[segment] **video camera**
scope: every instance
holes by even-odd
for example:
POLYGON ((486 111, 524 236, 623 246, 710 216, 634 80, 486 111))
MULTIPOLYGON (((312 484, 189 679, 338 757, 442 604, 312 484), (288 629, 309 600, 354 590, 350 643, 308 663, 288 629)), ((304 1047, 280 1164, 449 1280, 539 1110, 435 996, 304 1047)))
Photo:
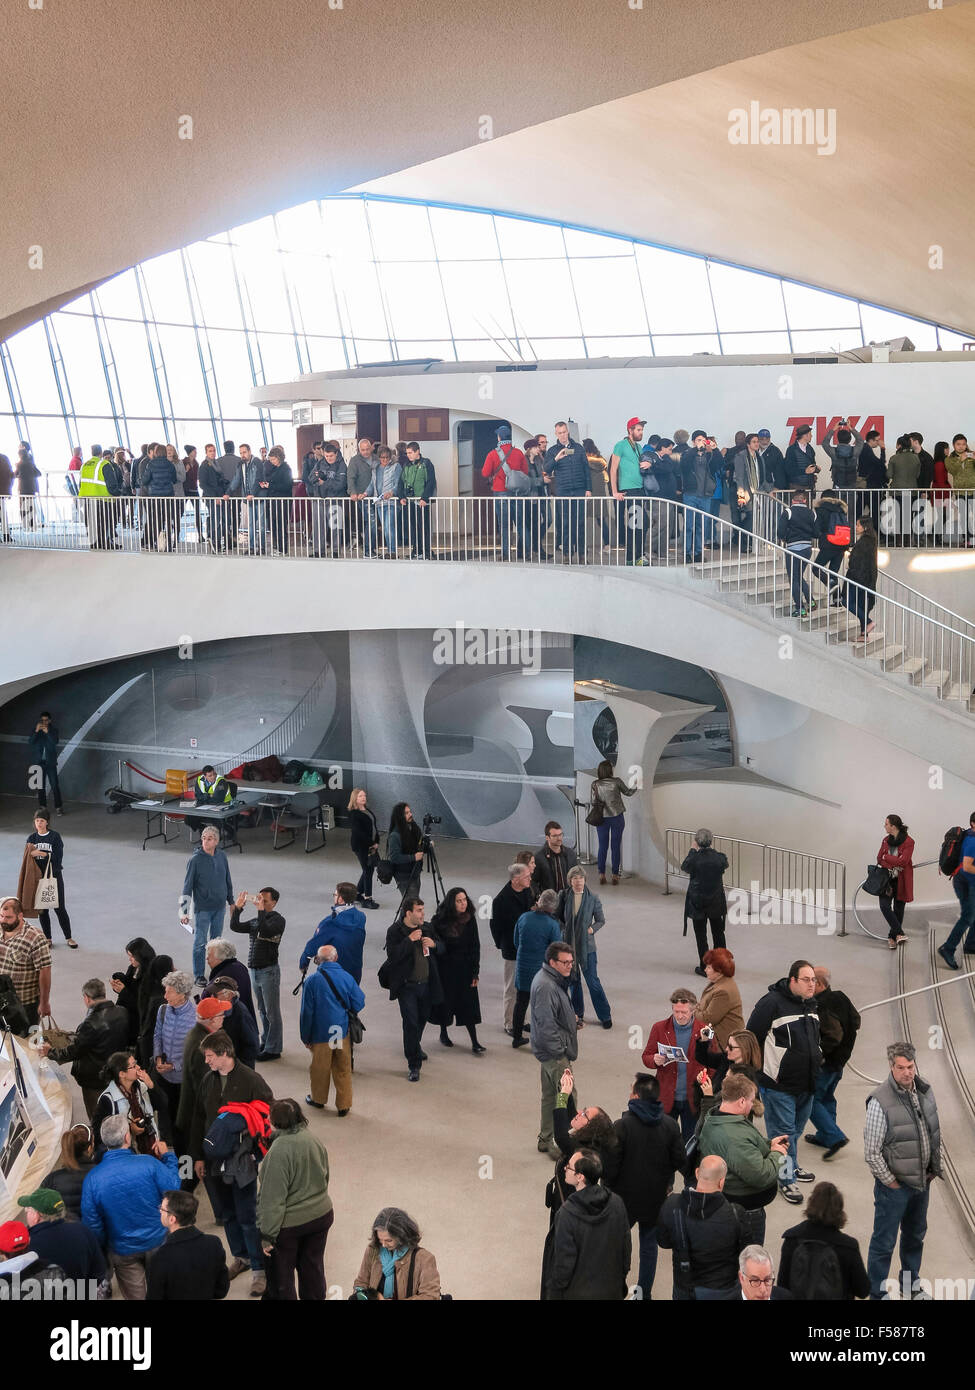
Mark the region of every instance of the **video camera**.
POLYGON ((426 813, 422 819, 422 849, 426 852, 430 848, 432 841, 429 833, 432 826, 442 824, 442 817, 426 813))
POLYGON ((11 976, 0 973, 0 1027, 19 1037, 28 1037, 30 1030, 30 1023, 26 1012, 19 998, 11 976))

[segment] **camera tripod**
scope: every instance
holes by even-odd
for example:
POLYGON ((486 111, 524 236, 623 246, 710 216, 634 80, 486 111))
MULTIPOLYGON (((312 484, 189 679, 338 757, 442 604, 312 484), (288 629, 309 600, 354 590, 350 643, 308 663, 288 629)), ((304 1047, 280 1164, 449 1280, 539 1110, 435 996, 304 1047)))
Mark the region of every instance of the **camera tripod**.
POLYGON ((419 867, 419 872, 414 871, 403 890, 394 921, 400 921, 403 913, 403 906, 407 898, 415 896, 420 889, 424 871, 430 874, 433 885, 436 909, 438 908, 445 897, 445 888, 434 844, 428 835, 424 834, 423 844, 424 858, 420 861, 416 861, 419 867))

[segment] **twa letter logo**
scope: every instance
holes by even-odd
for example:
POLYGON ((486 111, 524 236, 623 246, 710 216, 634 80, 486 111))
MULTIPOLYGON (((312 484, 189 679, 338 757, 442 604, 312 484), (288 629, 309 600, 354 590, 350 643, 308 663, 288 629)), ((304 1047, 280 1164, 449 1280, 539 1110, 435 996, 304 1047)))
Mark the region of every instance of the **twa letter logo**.
POLYGON ((863 417, 855 414, 827 416, 797 416, 788 418, 786 423, 790 432, 789 444, 794 443, 798 429, 802 427, 812 427, 815 444, 822 445, 824 440, 832 438, 833 433, 843 418, 864 437, 873 430, 877 430, 883 439, 884 433, 884 417, 880 415, 863 417))

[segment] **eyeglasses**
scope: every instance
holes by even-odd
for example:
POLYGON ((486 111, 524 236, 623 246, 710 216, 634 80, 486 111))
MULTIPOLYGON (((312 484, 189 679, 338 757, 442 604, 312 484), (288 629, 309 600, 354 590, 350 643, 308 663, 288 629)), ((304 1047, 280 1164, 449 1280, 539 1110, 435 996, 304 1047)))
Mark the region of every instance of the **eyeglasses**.
POLYGON ((767 1286, 771 1286, 775 1280, 772 1274, 766 1277, 747 1277, 746 1281, 751 1287, 767 1286))

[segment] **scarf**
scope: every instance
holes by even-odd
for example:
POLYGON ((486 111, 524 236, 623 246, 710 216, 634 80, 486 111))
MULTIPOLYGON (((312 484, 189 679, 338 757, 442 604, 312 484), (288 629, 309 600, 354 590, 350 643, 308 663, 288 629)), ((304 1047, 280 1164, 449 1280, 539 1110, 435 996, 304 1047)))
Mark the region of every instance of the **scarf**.
POLYGON ((644 1123, 651 1125, 659 1124, 663 1111, 663 1106, 659 1100, 646 1102, 638 1099, 631 1099, 628 1104, 628 1110, 644 1123))
POLYGON ((383 1277, 383 1284, 382 1293, 385 1300, 393 1300, 395 1289, 395 1264, 407 1254, 408 1247, 402 1247, 392 1253, 380 1245, 379 1252, 383 1277))

